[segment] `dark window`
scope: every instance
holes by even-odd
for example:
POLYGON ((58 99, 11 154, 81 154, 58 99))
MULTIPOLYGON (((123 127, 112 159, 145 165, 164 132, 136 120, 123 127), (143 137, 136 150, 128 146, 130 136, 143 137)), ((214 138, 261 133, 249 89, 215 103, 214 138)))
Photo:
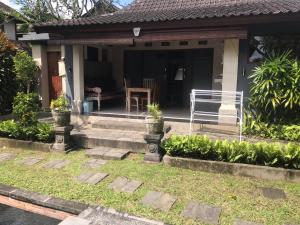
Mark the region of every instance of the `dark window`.
POLYGON ((188 45, 188 41, 181 41, 178 43, 182 46, 187 46, 188 45))
POLYGON ((198 44, 201 45, 207 45, 208 43, 209 42, 205 40, 203 41, 199 41, 198 44))
POLYGON ((151 47, 152 46, 152 42, 147 42, 143 45, 146 47, 151 47))
POLYGON ((170 42, 163 42, 162 41, 161 46, 170 46, 170 42))
POLYGON ((92 47, 87 47, 87 60, 90 61, 98 61, 98 48, 92 47))
POLYGON ((102 62, 108 62, 108 50, 106 49, 102 49, 102 62))

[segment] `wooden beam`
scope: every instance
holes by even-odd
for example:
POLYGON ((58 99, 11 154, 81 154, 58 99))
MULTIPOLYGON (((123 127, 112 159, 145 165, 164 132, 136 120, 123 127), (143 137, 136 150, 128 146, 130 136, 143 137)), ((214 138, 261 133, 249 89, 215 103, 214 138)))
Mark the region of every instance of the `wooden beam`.
POLYGON ((132 38, 122 39, 123 38, 118 39, 118 38, 103 39, 99 38, 100 39, 68 39, 52 40, 48 40, 48 44, 53 44, 57 45, 64 44, 72 45, 77 44, 82 45, 86 45, 90 44, 90 45, 94 44, 109 45, 131 45, 134 43, 132 38))
POLYGON ((197 40, 218 39, 229 39, 233 38, 242 39, 246 39, 247 37, 247 30, 243 29, 231 30, 226 30, 222 29, 224 30, 202 30, 186 32, 165 32, 167 33, 159 32, 153 32, 141 33, 140 37, 134 39, 135 42, 144 42, 165 41, 171 41, 192 40, 197 40))

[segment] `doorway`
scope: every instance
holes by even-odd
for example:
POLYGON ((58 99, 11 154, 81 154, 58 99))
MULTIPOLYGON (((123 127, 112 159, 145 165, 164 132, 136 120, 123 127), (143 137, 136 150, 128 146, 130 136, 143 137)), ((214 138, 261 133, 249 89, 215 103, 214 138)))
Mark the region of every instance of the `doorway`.
POLYGON ((62 92, 62 79, 59 75, 58 68, 58 63, 61 57, 60 52, 48 52, 47 55, 48 65, 48 69, 49 89, 49 97, 50 101, 54 99, 57 99, 62 92))

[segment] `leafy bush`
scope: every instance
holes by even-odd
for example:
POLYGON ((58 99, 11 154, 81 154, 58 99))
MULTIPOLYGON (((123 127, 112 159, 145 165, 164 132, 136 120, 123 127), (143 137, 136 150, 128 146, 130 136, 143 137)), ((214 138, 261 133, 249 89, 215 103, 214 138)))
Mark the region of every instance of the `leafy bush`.
POLYGON ((8 137, 22 140, 26 140, 48 142, 52 142, 54 139, 54 131, 52 125, 46 123, 42 123, 38 122, 39 100, 38 95, 33 93, 27 94, 22 93, 18 93, 14 100, 13 107, 13 113, 17 121, 11 120, 0 122, 0 136, 8 137))
POLYGON ((67 98, 62 95, 60 96, 56 99, 51 101, 51 106, 49 107, 53 110, 60 112, 64 112, 69 111, 69 103, 67 98))
POLYGON ((255 119, 260 122, 282 124, 299 122, 300 104, 300 66, 299 61, 291 56, 291 52, 287 50, 287 52, 267 58, 261 65, 257 67, 249 78, 252 79, 250 91, 250 97, 248 105, 249 110, 255 119))
POLYGON ((14 97, 16 94, 18 85, 17 82, 15 73, 13 68, 14 64, 13 62, 13 58, 17 49, 17 48, 13 43, 8 40, 3 32, 0 32, 0 87, 0 115, 5 114, 10 112, 12 108, 12 104, 14 97))
POLYGON ((25 127, 20 125, 21 124, 13 120, 6 120, 8 121, 4 121, 0 122, 0 136, 12 138, 21 140, 25 140, 38 141, 45 142, 49 143, 54 141, 54 132, 53 127, 51 124, 38 122, 38 123, 33 126, 29 126, 25 127))
POLYGON ((300 125, 289 125, 273 124, 269 124, 261 122, 256 121, 251 115, 247 114, 245 116, 243 131, 243 134, 247 135, 251 135, 260 137, 265 138, 277 139, 289 141, 293 141, 300 142, 300 125))
POLYGON ((38 66, 37 65, 33 58, 25 51, 21 51, 16 54, 14 58, 14 67, 17 77, 18 80, 25 84, 27 91, 28 94, 32 88, 32 84, 36 83, 37 77, 38 66))
POLYGON ((19 92, 21 93, 18 93, 14 100, 13 107, 13 113, 19 123, 23 126, 31 126, 36 124, 38 120, 37 119, 39 108, 39 98, 37 94, 33 93, 31 93, 27 94, 19 92))
POLYGON ((216 141, 215 142, 204 136, 178 136, 174 135, 163 142, 162 146, 168 155, 174 156, 184 157, 207 160, 212 160, 236 163, 242 163, 267 166, 300 169, 300 146, 295 144, 290 143, 286 145, 282 145, 278 143, 267 143, 263 142, 253 143, 232 141, 232 142, 220 140, 216 141))

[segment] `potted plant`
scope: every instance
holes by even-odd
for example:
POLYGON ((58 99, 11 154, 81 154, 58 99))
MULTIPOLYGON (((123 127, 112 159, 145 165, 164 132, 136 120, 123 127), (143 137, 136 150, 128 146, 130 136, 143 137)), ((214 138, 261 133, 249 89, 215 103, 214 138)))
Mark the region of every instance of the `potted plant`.
POLYGON ((163 132, 164 125, 164 121, 162 113, 158 104, 152 103, 154 104, 147 105, 148 111, 148 115, 145 120, 146 122, 146 127, 148 134, 162 134, 163 132))
POLYGON ((56 99, 51 101, 51 105, 50 107, 52 111, 52 115, 55 121, 55 124, 58 126, 66 126, 70 125, 70 122, 71 112, 69 108, 69 103, 67 99, 62 95, 56 99))

